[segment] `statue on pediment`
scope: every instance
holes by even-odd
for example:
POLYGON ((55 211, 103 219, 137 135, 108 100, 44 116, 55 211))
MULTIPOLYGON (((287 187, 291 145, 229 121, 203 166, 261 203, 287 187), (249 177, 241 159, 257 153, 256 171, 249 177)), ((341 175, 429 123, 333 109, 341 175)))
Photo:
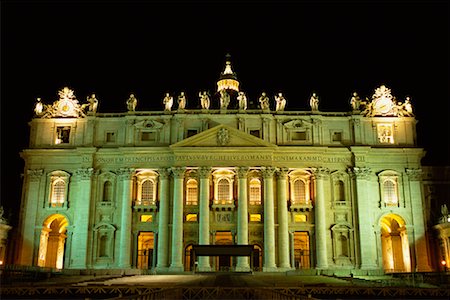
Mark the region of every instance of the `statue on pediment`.
POLYGON ((351 98, 350 103, 353 111, 359 111, 361 106, 361 100, 359 96, 356 92, 354 92, 351 98))
POLYGON ((319 99, 317 95, 315 94, 317 93, 313 93, 310 99, 310 104, 312 112, 313 111, 318 111, 319 99))
POLYGON ((396 114, 401 117, 405 116, 410 117, 410 116, 414 116, 412 108, 412 105, 410 101, 410 97, 406 97, 405 101, 404 103, 400 102, 396 105, 396 114))
POLYGON ((127 101, 126 101, 128 112, 134 112, 136 108, 137 104, 137 100, 134 95, 135 94, 130 94, 130 95, 127 101))
POLYGON ((96 113, 98 106, 98 100, 95 95, 94 92, 91 96, 87 97, 88 105, 88 111, 94 113, 96 113))
POLYGON ((187 102, 187 100, 184 92, 181 92, 179 96, 178 97, 178 109, 180 110, 184 110, 186 106, 187 102))
POLYGON ((41 101, 41 98, 37 98, 37 102, 36 102, 34 111, 37 117, 38 115, 39 117, 43 115, 44 111, 44 105, 41 101))
POLYGON ((166 93, 164 99, 163 98, 164 110, 167 111, 171 111, 171 110, 173 103, 173 97, 168 93, 166 93))
POLYGON ((262 93, 259 99, 261 109, 263 110, 267 110, 271 109, 269 107, 269 97, 265 94, 267 93, 263 92, 262 93))
POLYGON ((246 110, 247 108, 247 98, 244 92, 240 91, 242 92, 239 92, 237 98, 238 102, 239 110, 246 110))
POLYGON ((223 89, 224 90, 220 90, 220 109, 227 109, 227 108, 230 103, 230 96, 227 92, 227 91, 223 89))
POLYGON ((281 92, 277 95, 275 96, 276 106, 276 111, 284 111, 286 104, 286 100, 282 94, 281 92))
POLYGON ((199 93, 200 101, 200 102, 202 109, 208 110, 210 105, 210 101, 209 96, 206 91, 204 91, 199 93))

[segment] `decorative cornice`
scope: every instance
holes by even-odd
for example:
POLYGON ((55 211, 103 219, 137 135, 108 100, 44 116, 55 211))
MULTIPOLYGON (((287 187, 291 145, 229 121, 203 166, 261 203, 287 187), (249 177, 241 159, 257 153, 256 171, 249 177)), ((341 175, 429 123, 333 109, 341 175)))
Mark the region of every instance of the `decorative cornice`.
POLYGON ((76 170, 75 174, 78 180, 90 180, 91 177, 94 173, 94 169, 92 168, 81 168, 77 170, 76 170))
POLYGON ((119 179, 123 180, 130 179, 131 179, 132 175, 134 175, 135 171, 135 169, 133 168, 121 168, 117 170, 117 173, 119 177, 119 179))
POLYGON ((279 179, 286 179, 287 175, 288 175, 289 169, 287 168, 281 167, 283 168, 278 168, 276 172, 277 175, 279 179))
POLYGON ((311 170, 313 174, 316 179, 324 179, 330 175, 330 170, 327 168, 319 167, 321 168, 312 168, 311 170))
POLYGON ((237 168, 237 177, 240 178, 246 178, 248 174, 249 168, 247 167, 241 167, 237 168))
POLYGON ((171 169, 172 175, 173 173, 174 178, 179 178, 177 179, 184 178, 185 172, 185 168, 183 167, 172 167, 171 169))
POLYGON ((406 173, 410 181, 418 181, 422 180, 422 177, 423 173, 422 169, 406 169, 406 173))
POLYGON ((40 180, 40 179, 43 174, 43 169, 28 169, 27 172, 28 178, 29 176, 30 181, 36 181, 40 180))
POLYGON ((261 171, 262 171, 263 177, 266 179, 271 179, 273 176, 276 170, 276 168, 272 167, 263 167, 261 171))
POLYGON ((197 172, 200 179, 205 179, 209 178, 211 172, 211 168, 209 167, 199 167, 198 171, 197 172))
POLYGON ((367 167, 353 167, 353 169, 349 169, 356 178, 362 180, 368 180, 370 176, 372 173, 371 169, 367 167))

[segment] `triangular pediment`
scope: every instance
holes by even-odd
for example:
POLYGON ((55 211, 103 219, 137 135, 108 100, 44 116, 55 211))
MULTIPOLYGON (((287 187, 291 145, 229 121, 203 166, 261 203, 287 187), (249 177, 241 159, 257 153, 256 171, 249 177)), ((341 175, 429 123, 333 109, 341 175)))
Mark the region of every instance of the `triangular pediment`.
POLYGON ((171 148, 188 147, 275 147, 277 146, 259 138, 225 125, 221 124, 205 131, 183 140, 170 146, 171 148))

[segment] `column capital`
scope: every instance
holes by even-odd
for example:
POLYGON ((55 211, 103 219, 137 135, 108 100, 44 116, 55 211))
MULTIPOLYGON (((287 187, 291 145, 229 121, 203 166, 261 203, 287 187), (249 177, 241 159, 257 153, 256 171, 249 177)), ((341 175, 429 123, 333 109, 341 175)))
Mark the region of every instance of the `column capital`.
POLYGON ((131 179, 132 175, 134 174, 135 170, 134 168, 121 168, 117 170, 117 173, 119 177, 119 179, 123 180, 127 179, 131 179))
POLYGON ((168 179, 170 175, 170 170, 167 168, 162 168, 158 170, 159 175, 161 179, 168 179))
POLYGON ((326 177, 330 174, 330 170, 327 168, 320 167, 318 168, 311 168, 311 170, 313 174, 316 179, 324 179, 326 177))
POLYGON ((406 169, 406 173, 410 181, 420 181, 422 179, 422 175, 423 175, 422 169, 406 169))
POLYGON ((43 174, 43 169, 28 169, 27 172, 28 178, 29 176, 30 181, 39 181, 41 177, 43 174))
POLYGON ((357 179, 364 180, 368 180, 372 172, 372 171, 370 168, 366 167, 352 167, 354 168, 349 168, 348 170, 351 175, 356 177, 357 179))
POLYGON ((286 177, 289 171, 289 169, 284 167, 280 167, 282 168, 277 168, 276 173, 279 179, 286 179, 286 177))
POLYGON ((209 167, 199 167, 197 172, 200 179, 201 178, 205 179, 209 178, 211 172, 211 168, 209 167))
POLYGON ((172 175, 173 173, 174 178, 184 178, 185 172, 185 168, 183 167, 172 167, 171 169, 172 175))
POLYGON ((238 178, 246 178, 249 170, 249 167, 238 167, 237 170, 237 174, 238 178))
POLYGON ((75 174, 78 180, 90 180, 92 175, 94 174, 95 170, 92 168, 80 168, 76 170, 75 174))
POLYGON ((266 179, 268 179, 272 178, 276 170, 276 168, 272 167, 263 167, 262 170, 263 177, 266 179))

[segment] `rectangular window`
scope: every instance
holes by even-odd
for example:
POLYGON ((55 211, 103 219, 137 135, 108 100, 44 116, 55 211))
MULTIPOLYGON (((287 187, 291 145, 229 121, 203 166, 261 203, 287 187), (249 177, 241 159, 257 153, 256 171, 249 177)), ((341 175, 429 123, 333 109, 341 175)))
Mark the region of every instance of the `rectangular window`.
POLYGON ((303 214, 295 214, 294 217, 294 222, 297 223, 302 223, 307 221, 307 216, 303 214))
POLYGON ((70 141, 70 133, 71 127, 69 126, 58 126, 56 130, 56 137, 55 144, 68 144, 70 141))
POLYGON ((261 214, 250 214, 250 222, 261 222, 262 219, 261 214))
POLYGON ((187 132, 186 136, 187 138, 197 134, 198 132, 198 130, 196 129, 188 129, 187 132))
POLYGON ((259 138, 261 137, 260 135, 260 131, 259 129, 255 129, 253 130, 249 130, 249 134, 259 138))
POLYGON ((186 205, 198 205, 197 196, 197 186, 187 186, 187 194, 186 205))
POLYGON ((141 141, 156 141, 156 132, 146 131, 142 132, 141 133, 141 141))
POLYGON ((114 143, 116 141, 115 132, 106 132, 106 142, 109 143, 114 143))
POLYGON ((332 141, 334 142, 338 142, 342 141, 342 132, 334 132, 332 137, 332 141))
POLYGON ((377 129, 378 139, 380 143, 385 144, 393 144, 394 142, 393 129, 393 125, 391 124, 377 124, 377 129))
POLYGON ((186 222, 197 222, 197 214, 187 214, 185 218, 186 222))
POLYGON ((306 132, 304 131, 293 131, 295 132, 291 132, 291 137, 293 141, 305 141, 307 139, 306 132))
POLYGON ((152 222, 153 216, 154 215, 141 215, 140 218, 140 222, 152 222))

